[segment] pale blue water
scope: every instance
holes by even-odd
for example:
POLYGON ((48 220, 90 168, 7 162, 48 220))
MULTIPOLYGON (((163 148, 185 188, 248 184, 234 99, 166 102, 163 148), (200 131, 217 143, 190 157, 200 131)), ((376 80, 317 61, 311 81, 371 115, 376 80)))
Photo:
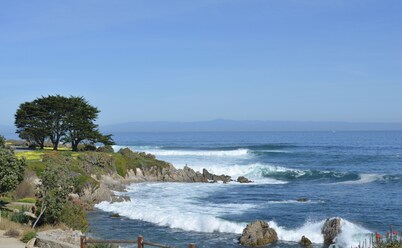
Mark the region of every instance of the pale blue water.
POLYGON ((142 133, 116 134, 114 137, 118 145, 115 149, 128 146, 134 150, 154 153, 158 158, 172 163, 178 168, 182 168, 186 164, 198 170, 205 168, 216 174, 229 174, 235 179, 242 174, 255 182, 251 184, 196 184, 156 183, 138 184, 130 186, 126 194, 132 198, 132 202, 110 204, 102 203, 97 207, 106 211, 96 211, 89 214, 92 235, 104 238, 134 238, 138 235, 143 235, 149 240, 184 247, 191 242, 196 242, 198 247, 238 247, 237 238, 247 223, 259 219, 266 220, 276 228, 281 240, 274 247, 299 247, 297 242, 302 235, 306 235, 321 247, 320 227, 326 218, 338 216, 343 219, 343 236, 338 237, 338 244, 345 246, 355 245, 361 234, 373 231, 387 232, 390 223, 402 230, 402 132, 285 132, 243 133, 142 133), (115 212, 125 217, 116 219, 110 217, 110 212, 115 212), (294 200, 302 197, 307 198, 309 202, 301 203, 294 200))

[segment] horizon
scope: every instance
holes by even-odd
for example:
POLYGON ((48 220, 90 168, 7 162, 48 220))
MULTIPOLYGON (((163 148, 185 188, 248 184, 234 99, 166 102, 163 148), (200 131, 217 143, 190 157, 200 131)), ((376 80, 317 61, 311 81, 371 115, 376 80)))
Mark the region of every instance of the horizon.
MULTIPOLYGON (((240 120, 235 120, 215 119, 217 120, 197 121, 185 121, 181 122, 167 121, 146 121, 119 123, 108 125, 100 125, 99 128, 102 132, 109 133, 114 135, 122 133, 226 133, 233 133, 240 132, 249 133, 290 132, 380 132, 402 132, 402 123, 356 122, 346 122, 330 121, 326 122, 320 121, 316 122, 306 121, 288 121, 240 120)), ((16 129, 13 125, 0 125, 0 135, 4 136, 8 139, 18 139, 18 134, 15 133, 16 129)))
POLYGON ((46 95, 82 96, 101 111, 98 122, 101 126, 127 122, 153 121, 185 122, 221 119, 230 120, 263 120, 276 121, 401 123, 402 64, 402 34, 400 30, 402 3, 398 1, 338 1, 334 2, 310 1, 201 1, 155 1, 122 1, 118 4, 108 0, 102 0, 95 5, 90 2, 72 1, 65 3, 42 0, 34 3, 2 2, 0 12, 3 20, 0 24, 0 80, 2 87, 0 97, 4 103, 0 105, 0 125, 13 125, 15 112, 21 103, 46 95))

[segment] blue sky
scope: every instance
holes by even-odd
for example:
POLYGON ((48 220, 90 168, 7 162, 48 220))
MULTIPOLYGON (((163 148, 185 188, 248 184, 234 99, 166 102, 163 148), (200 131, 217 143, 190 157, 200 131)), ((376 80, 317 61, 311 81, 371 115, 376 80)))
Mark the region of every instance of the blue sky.
POLYGON ((38 1, 0 1, 0 124, 12 125, 14 114, 20 103, 48 94, 76 95, 83 96, 102 111, 99 120, 100 125, 134 121, 185 121, 217 119, 260 120, 402 122, 402 2, 397 0, 337 0, 266 0, 190 1, 186 0, 106 1, 98 0, 38 1))

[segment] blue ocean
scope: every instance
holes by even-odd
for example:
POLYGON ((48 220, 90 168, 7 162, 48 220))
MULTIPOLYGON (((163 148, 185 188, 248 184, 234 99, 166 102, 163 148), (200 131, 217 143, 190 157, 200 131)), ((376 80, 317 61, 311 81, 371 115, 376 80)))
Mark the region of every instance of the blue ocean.
POLYGON ((196 243, 198 247, 241 247, 237 241, 246 225, 255 220, 265 220, 276 230, 280 241, 269 247, 297 247, 301 236, 305 235, 318 247, 322 247, 321 227, 326 219, 332 217, 341 217, 342 232, 337 238, 337 244, 342 247, 356 246, 365 239, 367 234, 376 231, 385 233, 391 224, 397 229, 402 230, 402 132, 209 132, 197 133, 120 133, 113 135, 116 142, 115 151, 126 146, 135 151, 152 153, 159 159, 170 162, 177 168, 182 168, 187 165, 196 170, 208 169, 212 173, 229 175, 235 180, 240 176, 245 176, 254 182, 247 185, 233 182, 227 184, 219 183, 146 183, 134 184, 127 187, 127 192, 121 193, 130 197, 131 201, 116 203, 101 202, 95 210, 89 213, 91 235, 102 238, 134 239, 139 235, 143 235, 146 240, 179 247, 187 247, 188 243, 196 243), (122 218, 112 218, 110 213, 118 213, 122 218), (301 198, 307 198, 305 202, 296 201, 301 198))

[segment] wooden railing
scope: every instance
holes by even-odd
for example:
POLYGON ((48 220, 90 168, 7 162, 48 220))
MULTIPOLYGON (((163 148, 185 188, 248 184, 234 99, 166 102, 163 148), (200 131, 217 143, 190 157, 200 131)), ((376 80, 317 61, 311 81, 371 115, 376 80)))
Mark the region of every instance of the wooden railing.
MULTIPOLYGON (((104 240, 87 238, 86 236, 81 236, 80 245, 81 248, 87 248, 87 244, 135 244, 139 245, 136 247, 140 248, 144 248, 144 245, 147 245, 155 247, 166 248, 176 248, 174 247, 160 244, 152 242, 146 241, 145 242, 143 236, 139 236, 138 235, 137 240, 104 240)), ((192 243, 188 244, 188 248, 196 248, 196 245, 192 243)))

